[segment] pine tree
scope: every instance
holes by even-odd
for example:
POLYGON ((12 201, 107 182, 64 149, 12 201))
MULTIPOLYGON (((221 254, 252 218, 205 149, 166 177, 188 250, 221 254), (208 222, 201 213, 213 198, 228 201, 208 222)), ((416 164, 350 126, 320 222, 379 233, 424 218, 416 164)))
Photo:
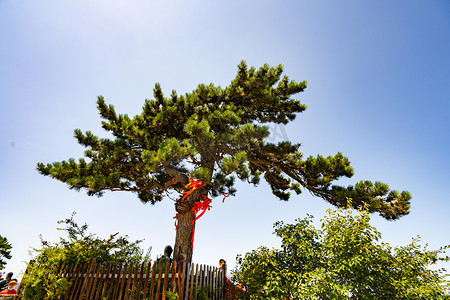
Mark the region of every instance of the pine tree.
POLYGON ((380 182, 362 181, 352 186, 344 187, 332 184, 339 178, 353 176, 353 170, 348 159, 341 153, 326 157, 320 155, 303 159, 299 144, 283 141, 275 144, 267 141, 269 130, 267 125, 288 123, 306 109, 306 105, 290 97, 306 89, 306 81, 298 83, 283 75, 283 65, 272 67, 266 64, 258 69, 248 67, 244 61, 239 64, 236 77, 225 89, 219 86, 201 84, 192 92, 179 96, 174 90, 169 97, 164 96, 159 84, 155 84, 153 100, 146 99, 141 113, 132 118, 125 114, 117 114, 113 106, 106 104, 103 97, 98 97, 97 106, 102 120, 102 127, 113 134, 113 138, 100 138, 88 131, 75 130, 75 137, 79 143, 87 148, 85 152, 86 159, 62 161, 49 164, 38 163, 37 168, 40 173, 67 183, 72 190, 88 189, 86 194, 100 196, 106 191, 129 191, 135 193, 142 202, 154 204, 162 200, 165 193, 175 191, 181 193, 175 205, 178 221, 174 253, 174 258, 179 260, 181 252, 187 261, 191 261, 192 255, 191 243, 197 211, 208 208, 209 199, 225 195, 235 195, 234 177, 258 186, 261 176, 269 185, 274 195, 281 200, 289 200, 291 191, 298 194, 306 190, 338 207, 347 206, 347 198, 353 198, 352 206, 359 209, 365 202, 371 212, 377 212, 386 219, 395 219, 409 212, 410 193, 391 191, 388 185, 380 182))

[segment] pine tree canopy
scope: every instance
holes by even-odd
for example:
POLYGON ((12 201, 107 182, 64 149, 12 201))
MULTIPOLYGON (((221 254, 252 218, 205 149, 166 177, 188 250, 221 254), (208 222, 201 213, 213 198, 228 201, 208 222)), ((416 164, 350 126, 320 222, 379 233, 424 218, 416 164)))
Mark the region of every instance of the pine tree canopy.
POLYGON ((155 84, 153 100, 146 99, 141 113, 132 118, 125 114, 117 114, 113 106, 106 104, 103 97, 98 97, 97 106, 102 120, 102 127, 113 134, 113 138, 100 138, 88 131, 75 130, 75 137, 86 149, 84 158, 47 164, 39 163, 37 169, 41 174, 50 176, 68 184, 71 189, 79 190, 85 188, 88 194, 100 196, 106 191, 130 191, 136 193, 142 202, 154 204, 162 200, 165 193, 173 191, 182 192, 182 188, 188 183, 189 176, 205 183, 201 191, 215 197, 223 193, 234 195, 236 191, 233 186, 235 177, 258 186, 261 177, 269 184, 274 195, 282 200, 289 200, 291 191, 298 194, 306 190, 338 207, 347 206, 347 199, 351 197, 354 208, 360 207, 365 203, 371 212, 379 212, 385 219, 395 219, 409 212, 410 193, 391 191, 388 185, 380 182, 362 181, 352 186, 344 187, 332 184, 339 178, 353 176, 353 170, 348 159, 341 153, 326 157, 320 155, 304 159, 299 145, 286 141, 271 143, 267 141, 270 124, 287 124, 307 108, 300 101, 290 97, 306 89, 306 82, 297 82, 284 75, 282 65, 271 67, 267 64, 258 69, 246 65, 244 61, 239 64, 236 77, 225 89, 219 86, 200 84, 193 92, 179 96, 174 90, 169 97, 164 96, 159 84, 155 84))

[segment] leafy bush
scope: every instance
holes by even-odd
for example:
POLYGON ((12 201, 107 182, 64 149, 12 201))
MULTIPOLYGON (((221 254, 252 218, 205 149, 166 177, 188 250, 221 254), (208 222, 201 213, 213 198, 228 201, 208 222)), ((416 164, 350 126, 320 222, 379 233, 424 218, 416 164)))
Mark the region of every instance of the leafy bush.
POLYGON ((64 293, 70 286, 71 282, 64 278, 60 278, 57 273, 59 267, 63 264, 84 263, 88 263, 90 258, 94 257, 98 263, 138 263, 149 260, 150 252, 151 248, 146 253, 138 246, 143 240, 137 240, 133 242, 128 241, 128 236, 122 237, 112 233, 108 239, 102 239, 91 233, 87 233, 88 225, 79 226, 73 219, 75 213, 68 219, 58 221, 58 224, 66 224, 65 228, 56 228, 67 233, 68 239, 60 238, 59 243, 51 243, 40 237, 41 243, 41 248, 33 248, 32 255, 34 258, 34 262, 28 266, 28 270, 23 279, 23 283, 25 286, 24 295, 24 299, 30 299, 34 300, 47 298, 52 299, 58 295, 64 293))
POLYGON ((393 248, 388 244, 378 242, 382 234, 369 224, 370 218, 367 211, 361 210, 355 215, 349 210, 328 210, 328 215, 322 221, 321 229, 316 229, 312 224, 313 217, 309 215, 303 219, 297 219, 295 224, 274 223, 275 234, 282 239, 281 249, 270 249, 262 247, 237 258, 237 263, 232 279, 244 287, 250 299, 440 299, 447 298, 450 285, 446 278, 445 269, 431 269, 432 265, 439 261, 449 261, 448 256, 441 255, 448 246, 435 250, 428 250, 427 246, 421 246, 419 237, 413 239, 409 245, 393 248))

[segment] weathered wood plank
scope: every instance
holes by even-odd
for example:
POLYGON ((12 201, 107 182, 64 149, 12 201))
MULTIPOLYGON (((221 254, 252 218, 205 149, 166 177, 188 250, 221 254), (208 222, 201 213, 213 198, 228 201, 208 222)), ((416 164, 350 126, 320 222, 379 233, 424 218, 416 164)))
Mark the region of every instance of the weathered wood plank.
POLYGON ((191 265, 190 276, 190 283, 189 288, 187 292, 189 293, 188 298, 190 300, 192 300, 193 299, 194 285, 195 266, 194 264, 193 264, 191 265))
POLYGON ((101 295, 101 299, 103 299, 104 295, 105 295, 108 283, 108 278, 110 273, 111 265, 113 264, 109 263, 107 265, 106 272, 106 276, 104 280, 103 281, 102 291, 101 295))
POLYGON ((98 284, 96 287, 96 291, 94 299, 99 299, 102 288, 103 278, 103 274, 106 272, 107 264, 103 264, 103 265, 100 272, 99 271, 98 284))
POLYGON ((174 290, 175 280, 177 272, 177 262, 175 261, 173 261, 172 264, 171 280, 170 287, 170 291, 173 292, 174 290))
POLYGON ((169 276, 169 264, 170 266, 169 260, 166 260, 165 263, 164 281, 163 283, 162 290, 162 299, 164 299, 166 298, 166 294, 168 282, 169 276))
POLYGON ((149 261, 147 265, 147 269, 146 271, 144 284, 143 288, 144 288, 143 294, 143 298, 146 299, 147 299, 147 294, 148 286, 150 279, 149 274, 150 276, 151 266, 151 261, 149 261))
POLYGON ((185 285, 184 292, 183 290, 184 295, 183 299, 187 300, 188 298, 189 300, 190 288, 190 281, 193 265, 194 264, 189 264, 186 271, 186 275, 184 281, 185 281, 185 285))
POLYGON ((163 263, 161 259, 158 266, 159 273, 158 271, 158 279, 156 293, 156 299, 159 299, 161 285, 162 275, 162 271, 163 267, 162 263, 163 263))
POLYGON ((129 270, 128 271, 128 275, 126 287, 124 291, 124 298, 125 300, 129 299, 129 295, 128 293, 131 283, 132 279, 131 277, 133 270, 133 265, 131 262, 129 266, 128 265, 129 270))
POLYGON ((123 292, 124 290, 124 286, 126 279, 127 272, 128 268, 128 263, 125 263, 124 267, 123 265, 122 277, 120 281, 120 285, 119 292, 117 296, 117 299, 120 300, 122 299, 123 292))
POLYGON ((150 289, 149 294, 149 299, 153 299, 154 289, 156 277, 157 266, 157 262, 155 261, 153 265, 152 272, 152 276, 150 289))
POLYGON ((87 299, 91 300, 94 299, 95 299, 95 293, 97 289, 97 285, 99 276, 101 271, 102 266, 101 264, 97 264, 93 274, 93 280, 92 284, 89 289, 88 287, 87 299))
POLYGON ((86 293, 87 286, 90 280, 91 275, 92 271, 93 266, 94 268, 95 262, 95 258, 91 258, 88 263, 85 271, 84 274, 80 274, 82 279, 80 283, 80 287, 81 287, 79 295, 80 300, 81 299, 86 299, 85 295, 86 293))
POLYGON ((81 269, 79 271, 77 279, 78 278, 77 286, 74 295, 74 300, 79 299, 82 297, 81 291, 82 293, 82 288, 86 275, 88 267, 88 264, 83 264, 81 269))
POLYGON ((120 285, 120 281, 122 274, 122 268, 123 266, 120 262, 119 267, 116 273, 117 276, 115 276, 117 279, 113 285, 113 290, 112 299, 117 299, 118 291, 118 289, 120 285))
POLYGON ((77 279, 79 279, 76 277, 77 271, 81 266, 82 265, 79 265, 73 264, 73 266, 71 269, 70 278, 74 278, 72 285, 69 290, 66 298, 64 299, 71 300, 73 299, 73 295, 75 291, 77 279))
POLYGON ((82 294, 85 297, 82 299, 88 299, 92 284, 93 284, 94 279, 96 271, 97 265, 95 258, 91 258, 90 260, 90 264, 85 278, 85 283, 83 287, 82 294))
POLYGON ((137 287, 136 298, 136 300, 140 300, 141 293, 141 289, 143 277, 144 269, 145 264, 143 263, 142 262, 139 275, 139 279, 137 287))

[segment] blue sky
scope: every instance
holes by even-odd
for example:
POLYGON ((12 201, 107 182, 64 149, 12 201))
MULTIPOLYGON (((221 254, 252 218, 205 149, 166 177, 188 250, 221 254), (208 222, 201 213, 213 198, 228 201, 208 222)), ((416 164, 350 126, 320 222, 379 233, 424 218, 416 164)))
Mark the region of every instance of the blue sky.
MULTIPOLYGON (((154 206, 141 204, 136 196, 123 193, 108 193, 100 199, 70 190, 62 183, 40 175, 35 169, 37 162, 50 162, 81 157, 83 149, 72 136, 75 127, 104 135, 95 105, 96 97, 100 94, 121 113, 138 114, 146 98, 152 98, 152 88, 158 81, 167 95, 173 88, 180 94, 191 91, 201 82, 225 86, 235 77, 237 64, 243 59, 253 66, 285 64, 285 72, 291 79, 308 81, 308 89, 297 96, 309 108, 287 127, 272 127, 272 139, 283 137, 302 144, 305 155, 332 155, 341 150, 349 158, 355 170, 354 178, 341 181, 346 185, 365 179, 387 182, 393 189, 410 191, 413 196, 410 214, 393 223, 373 215, 373 224, 382 232, 385 242, 403 246, 418 234, 434 248, 449 244, 450 122, 448 116, 450 112, 450 5, 448 1, 195 1, 86 1, 48 1, 0 0, 0 201, 2 208, 0 231, 13 245, 12 257, 4 271, 20 272, 30 258, 29 247, 39 245, 39 234, 49 241, 58 241, 57 221, 77 212, 76 220, 80 223, 88 223, 91 231, 103 236, 117 232, 135 239, 146 239, 142 246, 153 247, 153 257, 162 253, 164 246, 174 242, 175 230, 172 218, 175 214, 172 200, 166 200, 154 206)), ((310 213, 319 220, 331 206, 305 192, 287 202, 279 202, 264 183, 257 188, 239 182, 237 196, 228 198, 223 204, 218 198, 210 209, 197 223, 193 262, 214 265, 223 257, 232 267, 236 256, 263 245, 278 247, 279 241, 271 234, 274 221, 292 222, 310 213)))

